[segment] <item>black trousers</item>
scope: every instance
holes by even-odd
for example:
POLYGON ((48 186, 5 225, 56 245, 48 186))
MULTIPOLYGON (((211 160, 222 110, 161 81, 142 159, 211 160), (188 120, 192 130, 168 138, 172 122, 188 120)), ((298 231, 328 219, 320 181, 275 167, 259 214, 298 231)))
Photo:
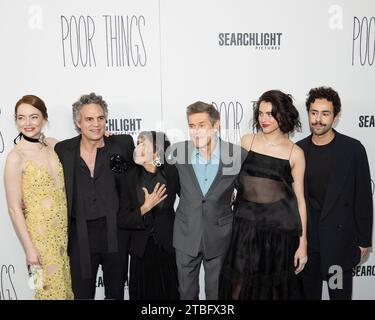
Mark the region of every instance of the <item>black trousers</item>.
MULTIPOLYGON (((129 235, 127 231, 123 230, 118 230, 118 237, 119 241, 118 246, 119 250, 115 253, 109 253, 104 250, 100 250, 91 247, 90 253, 91 267, 91 278, 85 279, 82 277, 78 239, 76 229, 73 225, 71 229, 70 242, 70 252, 69 250, 72 284, 72 288, 75 299, 95 299, 96 283, 96 278, 99 265, 102 265, 105 299, 109 299, 124 300, 124 287, 127 279, 128 269, 129 235)), ((99 234, 92 234, 88 235, 97 239, 102 239, 107 235, 99 234)), ((107 228, 102 228, 104 234, 106 229, 107 228)), ((98 240, 93 240, 94 243, 98 240)))
POLYGON ((304 298, 307 300, 322 300, 322 287, 323 281, 328 281, 328 286, 329 296, 331 300, 352 300, 352 289, 353 285, 352 270, 344 270, 342 273, 342 289, 334 288, 330 288, 329 281, 331 277, 337 277, 337 274, 333 274, 328 276, 324 276, 321 271, 320 261, 320 252, 315 252, 309 254, 308 262, 305 267, 301 274, 303 287, 304 298))

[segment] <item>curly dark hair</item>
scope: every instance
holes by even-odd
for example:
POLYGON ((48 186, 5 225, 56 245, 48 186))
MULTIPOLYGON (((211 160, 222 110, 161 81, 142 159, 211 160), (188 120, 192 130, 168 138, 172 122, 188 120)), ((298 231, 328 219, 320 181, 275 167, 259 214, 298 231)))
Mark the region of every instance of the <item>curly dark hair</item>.
POLYGON ((333 104, 334 109, 333 111, 335 117, 341 110, 341 101, 339 96, 337 92, 333 89, 330 87, 323 86, 315 88, 310 89, 310 90, 307 96, 306 105, 307 110, 309 113, 310 105, 317 99, 325 99, 329 101, 333 104))
POLYGON ((258 100, 255 105, 253 119, 253 128, 258 132, 261 128, 258 118, 259 118, 259 107, 261 102, 268 102, 272 104, 272 116, 277 120, 280 130, 284 133, 290 133, 296 130, 301 132, 301 123, 299 119, 299 114, 296 108, 293 103, 293 98, 290 94, 286 94, 278 90, 270 90, 262 94, 258 100))

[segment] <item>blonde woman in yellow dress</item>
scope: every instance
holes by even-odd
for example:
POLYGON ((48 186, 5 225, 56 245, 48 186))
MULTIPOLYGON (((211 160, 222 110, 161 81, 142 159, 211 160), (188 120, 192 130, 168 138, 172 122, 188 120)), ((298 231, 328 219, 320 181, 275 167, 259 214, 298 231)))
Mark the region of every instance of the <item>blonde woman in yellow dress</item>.
POLYGON ((34 276, 35 298, 39 300, 50 299, 73 299, 69 265, 69 259, 67 253, 67 209, 62 166, 54 151, 55 139, 43 137, 42 129, 48 118, 46 106, 40 98, 32 95, 26 95, 19 100, 15 107, 15 121, 20 134, 15 140, 15 146, 8 154, 5 167, 5 187, 10 215, 16 232, 24 249, 28 266, 34 276))

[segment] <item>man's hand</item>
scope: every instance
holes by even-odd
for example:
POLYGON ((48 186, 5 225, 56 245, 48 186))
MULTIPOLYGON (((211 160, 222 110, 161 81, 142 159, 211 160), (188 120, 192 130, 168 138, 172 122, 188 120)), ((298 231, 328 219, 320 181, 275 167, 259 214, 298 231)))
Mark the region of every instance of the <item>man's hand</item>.
POLYGON ((365 247, 359 247, 361 251, 361 258, 367 255, 368 255, 369 251, 369 247, 363 248, 365 247))

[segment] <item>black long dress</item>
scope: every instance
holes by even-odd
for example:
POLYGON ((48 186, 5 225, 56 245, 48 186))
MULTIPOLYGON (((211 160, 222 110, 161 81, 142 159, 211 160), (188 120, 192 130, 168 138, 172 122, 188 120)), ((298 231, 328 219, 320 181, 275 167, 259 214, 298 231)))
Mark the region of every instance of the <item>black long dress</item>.
POLYGON ((177 171, 173 166, 165 165, 154 173, 150 173, 140 166, 136 166, 128 170, 122 189, 122 201, 120 205, 120 212, 119 221, 120 227, 130 229, 130 265, 129 296, 131 300, 158 300, 179 299, 177 270, 175 252, 172 243, 174 217, 175 213, 173 205, 179 189, 178 175, 177 171), (151 193, 158 182, 166 185, 167 198, 142 217, 139 209, 144 200, 143 186, 151 193))
POLYGON ((231 243, 222 268, 219 287, 219 298, 228 300, 235 299, 247 300, 270 299, 300 299, 300 287, 294 271, 294 254, 298 247, 302 228, 296 198, 292 188, 293 180, 289 160, 277 158, 255 152, 250 150, 244 162, 236 182, 237 196, 235 204, 235 217, 232 234, 231 243))

